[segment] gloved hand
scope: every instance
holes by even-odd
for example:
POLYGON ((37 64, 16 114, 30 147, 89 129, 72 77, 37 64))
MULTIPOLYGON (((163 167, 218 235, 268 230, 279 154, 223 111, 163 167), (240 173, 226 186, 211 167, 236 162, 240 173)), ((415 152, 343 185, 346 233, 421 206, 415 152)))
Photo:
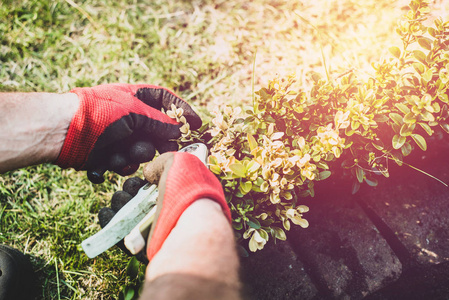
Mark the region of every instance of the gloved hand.
MULTIPOLYGON (((138 177, 131 177, 124 182, 122 191, 118 191, 114 193, 111 199, 111 207, 104 207, 99 211, 98 215, 99 221, 101 228, 104 228, 110 221, 119 210, 125 205, 138 193, 139 189, 147 183, 146 181, 138 177)), ((142 250, 135 257, 144 264, 148 264, 148 260, 146 256, 146 251, 142 250)), ((123 238, 121 241, 116 244, 120 249, 130 256, 132 255, 129 250, 125 247, 123 238)))
MULTIPOLYGON (((144 169, 145 178, 152 184, 158 184, 159 193, 157 203, 157 209, 148 240, 149 242, 146 252, 143 250, 135 256, 140 262, 147 263, 156 254, 186 208, 195 201, 203 198, 207 198, 218 202, 221 206, 225 215, 231 223, 231 214, 226 202, 221 184, 218 180, 197 157, 189 153, 181 152, 169 152, 161 155, 155 160, 146 165, 144 169)), ((114 194, 111 200, 111 208, 107 207, 101 209, 98 215, 101 228, 105 227, 107 224, 122 207, 137 194, 138 190, 147 182, 137 177, 127 179, 123 186, 123 191, 119 191, 114 194)), ((116 244, 121 249, 127 254, 132 255, 125 246, 123 240, 116 244)))
POLYGON ((78 170, 87 170, 89 179, 96 184, 104 181, 103 175, 106 170, 111 170, 123 176, 130 175, 138 169, 139 163, 149 161, 155 156, 155 147, 160 153, 177 150, 177 144, 172 140, 181 137, 180 129, 181 125, 160 111, 161 107, 168 111, 172 104, 183 109, 187 121, 192 129, 198 129, 201 125, 201 119, 186 102, 167 89, 158 86, 142 84, 106 84, 88 88, 75 88, 71 92, 77 94, 80 100, 80 105, 69 127, 66 138, 56 164, 63 168, 73 167, 78 170))
POLYGON ((219 181, 197 157, 192 154, 185 152, 169 152, 163 154, 156 159, 145 166, 144 171, 145 178, 149 183, 158 184, 159 193, 157 203, 157 208, 154 221, 148 238, 147 257, 150 261, 159 250, 182 214, 194 201, 206 198, 215 201, 220 204, 226 217, 232 224, 231 214, 230 210, 225 199, 223 189, 219 181))

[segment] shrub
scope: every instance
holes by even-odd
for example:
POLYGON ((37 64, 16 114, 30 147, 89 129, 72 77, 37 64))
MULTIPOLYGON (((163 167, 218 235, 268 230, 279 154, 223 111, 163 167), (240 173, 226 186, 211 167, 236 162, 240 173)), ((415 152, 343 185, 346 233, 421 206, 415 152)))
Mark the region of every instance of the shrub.
POLYGON ((360 80, 353 71, 334 80, 321 78, 317 73, 313 75, 313 87, 307 92, 298 86, 294 75, 274 79, 265 87, 256 92, 252 107, 246 109, 226 107, 214 112, 215 118, 197 132, 191 132, 185 127, 183 142, 202 141, 210 146, 209 166, 221 181, 232 212, 234 229, 242 233, 240 238, 249 239, 249 250, 255 251, 263 248, 271 235, 273 239, 286 240, 285 230, 290 230, 291 223, 306 228, 310 224, 302 217, 310 209, 301 203, 301 197, 314 196, 314 182, 326 179, 331 175, 330 163, 339 160, 344 152, 346 158, 338 164, 351 172, 354 181, 353 194, 357 191, 363 182, 371 186, 378 185, 374 175, 381 174, 388 177, 388 159, 402 165, 404 157, 408 156, 416 146, 425 151, 427 147, 425 136, 431 136, 439 127, 449 133, 448 117, 449 45, 449 23, 437 18, 434 28, 422 25, 430 10, 427 0, 414 0, 409 3, 410 10, 398 23, 397 31, 403 43, 402 50, 397 47, 390 47, 391 57, 373 65, 375 76, 365 81, 360 80))

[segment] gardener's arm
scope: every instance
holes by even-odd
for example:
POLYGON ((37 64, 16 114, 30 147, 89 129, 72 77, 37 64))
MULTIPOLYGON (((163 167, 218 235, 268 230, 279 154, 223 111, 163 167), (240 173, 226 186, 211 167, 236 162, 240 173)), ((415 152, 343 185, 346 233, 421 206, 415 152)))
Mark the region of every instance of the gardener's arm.
POLYGON ((49 93, 0 93, 0 173, 31 165, 47 162, 54 162, 57 158, 60 152, 66 136, 69 125, 79 106, 79 100, 77 95, 72 93, 61 94, 49 93))
POLYGON ((87 170, 89 179, 96 183, 103 182, 103 172, 110 170, 122 175, 128 175, 136 171, 140 163, 149 161, 154 157, 156 149, 161 153, 178 149, 175 140, 181 136, 181 124, 162 113, 160 109, 182 108, 184 117, 192 129, 201 127, 201 120, 188 104, 172 92, 162 87, 144 84, 106 84, 89 88, 76 88, 66 94, 36 93, 9 93, 1 94, 0 102, 0 125, 2 129, 0 136, 0 173, 20 167, 45 162, 52 162, 63 168, 74 168, 78 170, 87 170))
POLYGON ((233 230, 231 225, 232 221, 231 213, 226 201, 221 184, 212 172, 196 157, 189 153, 170 152, 162 155, 145 166, 144 173, 146 180, 151 183, 158 184, 159 193, 157 203, 158 211, 148 239, 147 256, 150 262, 146 271, 146 282, 140 300, 181 299, 191 299, 240 300, 239 261, 236 250, 233 230))

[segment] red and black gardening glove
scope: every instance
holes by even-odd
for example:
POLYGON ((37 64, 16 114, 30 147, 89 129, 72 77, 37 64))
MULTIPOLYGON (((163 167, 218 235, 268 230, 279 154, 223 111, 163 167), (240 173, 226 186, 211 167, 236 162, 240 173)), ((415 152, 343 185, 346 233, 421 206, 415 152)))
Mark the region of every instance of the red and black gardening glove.
POLYGON ((192 154, 185 152, 169 152, 163 154, 156 159, 145 166, 144 171, 145 178, 149 183, 158 184, 159 193, 157 203, 157 208, 154 221, 148 238, 147 255, 149 262, 159 250, 182 214, 194 201, 206 198, 215 201, 221 205, 224 214, 231 224, 232 220, 230 210, 225 199, 223 189, 219 181, 197 157, 192 154))
POLYGON ((160 153, 177 150, 177 143, 173 140, 181 137, 180 128, 183 124, 178 123, 160 111, 162 107, 170 111, 172 104, 184 110, 183 114, 192 129, 198 129, 201 125, 201 119, 186 102, 167 89, 158 86, 142 84, 107 84, 88 88, 75 88, 71 92, 77 94, 80 100, 80 105, 69 127, 68 132, 56 164, 63 168, 73 167, 78 170, 87 170, 89 179, 96 184, 104 181, 103 175, 106 170, 110 170, 124 176, 134 173, 138 168, 140 163, 149 161, 154 157, 156 148, 160 153))
MULTIPOLYGON (((157 201, 157 209, 148 240, 146 254, 143 250, 135 256, 140 261, 146 264, 156 254, 186 208, 195 201, 203 198, 207 198, 216 201, 221 205, 224 214, 229 220, 231 225, 231 214, 229 208, 225 199, 222 187, 218 180, 197 157, 189 153, 181 152, 169 152, 163 154, 152 162, 145 166, 144 171, 145 178, 152 184, 158 184, 158 189, 159 193, 157 201)), ((123 191, 119 191, 115 192, 111 200, 111 207, 105 207, 100 210, 98 214, 101 228, 105 227, 118 211, 133 198, 147 181, 141 179, 137 177, 133 177, 126 180, 123 186, 123 191)), ((125 246, 123 240, 116 244, 116 245, 127 254, 132 255, 125 246)))

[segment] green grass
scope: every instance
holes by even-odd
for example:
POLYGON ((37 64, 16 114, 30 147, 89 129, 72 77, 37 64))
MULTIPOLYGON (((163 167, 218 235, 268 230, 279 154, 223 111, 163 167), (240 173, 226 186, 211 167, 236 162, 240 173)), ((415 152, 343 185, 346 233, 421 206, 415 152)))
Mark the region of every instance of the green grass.
POLYGON ((93 185, 81 175, 69 170, 62 170, 57 167, 48 165, 25 168, 2 176, 1 194, 0 199, 2 204, 0 230, 0 243, 10 245, 30 255, 40 278, 42 285, 42 299, 97 299, 98 295, 103 295, 106 291, 112 295, 117 295, 120 289, 117 283, 126 284, 127 279, 123 269, 128 259, 116 251, 111 251, 94 260, 89 260, 83 253, 79 245, 80 241, 99 230, 95 216, 100 207, 105 206, 113 191, 118 189, 118 184, 123 181, 115 175, 110 183, 102 185, 93 185))
MULTIPOLYGON (((399 44, 393 29, 408 0, 393 4, 386 0, 299 1, 267 0, 241 1, 234 0, 174 1, 159 0, 151 1, 124 0, 112 1, 88 0, 84 1, 0 0, 0 91, 34 91, 65 92, 74 87, 116 82, 158 84, 174 90, 187 100, 206 118, 217 104, 240 105, 251 102, 253 62, 256 51, 254 89, 258 90, 277 74, 284 75, 294 71, 305 86, 309 85, 311 72, 326 74, 323 61, 331 77, 336 77, 352 68, 367 73, 372 72, 370 64, 387 54, 390 46, 399 44)), ((116 299, 121 289, 136 283, 127 275, 126 268, 129 259, 116 250, 109 251, 92 261, 84 255, 79 245, 82 240, 100 229, 95 215, 101 207, 107 204, 113 192, 119 189, 124 179, 114 175, 108 175, 110 180, 101 185, 91 185, 83 172, 63 170, 51 165, 41 165, 11 172, 0 176, 0 243, 10 245, 30 255, 41 281, 41 299, 116 299)), ((449 5, 437 0, 434 6, 441 12, 447 11, 449 5)))

